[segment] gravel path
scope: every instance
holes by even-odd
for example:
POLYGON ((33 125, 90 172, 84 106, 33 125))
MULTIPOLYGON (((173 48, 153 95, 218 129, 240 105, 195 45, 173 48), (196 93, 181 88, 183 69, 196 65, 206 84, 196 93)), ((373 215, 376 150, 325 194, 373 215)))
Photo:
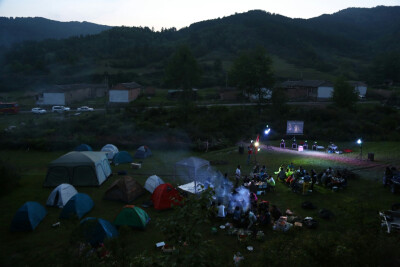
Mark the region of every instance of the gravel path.
POLYGON ((265 151, 270 151, 278 153, 288 153, 298 155, 302 155, 304 156, 317 158, 330 160, 338 162, 347 164, 353 166, 352 170, 359 170, 373 168, 382 168, 391 164, 387 162, 371 161, 366 159, 360 160, 361 159, 347 157, 346 155, 329 153, 326 152, 309 150, 299 151, 291 149, 285 149, 278 147, 261 145, 261 148, 265 151))

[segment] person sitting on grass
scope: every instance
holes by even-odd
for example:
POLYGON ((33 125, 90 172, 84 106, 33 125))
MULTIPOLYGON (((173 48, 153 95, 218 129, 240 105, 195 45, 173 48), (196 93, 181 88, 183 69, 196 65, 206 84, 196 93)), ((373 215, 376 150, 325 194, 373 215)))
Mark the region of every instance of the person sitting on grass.
POLYGON ((286 181, 285 179, 286 184, 290 185, 293 182, 294 178, 293 171, 289 169, 287 169, 286 174, 286 181))
POLYGON ((310 184, 311 178, 309 174, 307 173, 309 172, 307 172, 304 177, 303 188, 303 195, 304 195, 308 193, 308 189, 310 184))
POLYGON ((270 212, 271 215, 275 222, 276 221, 282 216, 282 213, 276 205, 272 205, 270 212))
POLYGON ((253 171, 254 172, 252 173, 257 174, 260 172, 260 168, 258 163, 254 166, 253 171))
POLYGON ((253 212, 254 211, 249 210, 248 212, 248 216, 249 224, 247 228, 248 229, 249 229, 257 222, 257 218, 253 212))
POLYGON ((241 218, 241 211, 239 207, 240 206, 236 206, 234 211, 233 214, 233 219, 235 222, 239 223, 241 218))
POLYGON ((287 177, 286 178, 286 173, 283 167, 280 167, 279 172, 274 173, 277 174, 278 179, 282 181, 283 182, 285 181, 287 177))
POLYGON ((268 188, 273 189, 271 190, 275 189, 275 181, 273 177, 271 176, 270 175, 267 179, 268 188))

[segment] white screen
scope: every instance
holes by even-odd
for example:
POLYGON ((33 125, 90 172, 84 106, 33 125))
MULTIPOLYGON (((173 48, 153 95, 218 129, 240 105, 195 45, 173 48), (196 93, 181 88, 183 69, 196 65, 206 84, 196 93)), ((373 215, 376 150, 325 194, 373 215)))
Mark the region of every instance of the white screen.
POLYGON ((286 134, 291 135, 301 135, 303 134, 304 122, 302 121, 287 121, 287 130, 286 134))

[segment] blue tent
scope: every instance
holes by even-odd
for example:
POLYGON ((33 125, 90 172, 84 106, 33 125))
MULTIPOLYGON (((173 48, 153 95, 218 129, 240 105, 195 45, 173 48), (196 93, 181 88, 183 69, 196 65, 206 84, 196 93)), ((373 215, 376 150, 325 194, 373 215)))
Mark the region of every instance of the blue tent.
POLYGON ((81 144, 79 145, 73 149, 75 150, 73 151, 93 151, 93 150, 89 145, 85 144, 81 144))
POLYGON ((133 161, 133 159, 131 155, 126 151, 120 151, 114 156, 113 161, 113 163, 116 165, 126 163, 132 163, 133 161))
POLYGON ((145 146, 142 146, 138 148, 134 156, 136 158, 142 158, 140 159, 146 158, 152 155, 151 150, 150 151, 149 147, 145 146))
POLYGON ((40 204, 38 202, 28 201, 21 206, 15 214, 11 224, 11 231, 27 231, 34 230, 37 226, 43 219, 47 213, 46 209, 40 204))
POLYGON ((80 225, 82 233, 85 238, 87 242, 94 246, 104 241, 104 239, 116 237, 118 236, 118 231, 109 221, 99 218, 92 217, 88 217, 81 221, 80 225))
POLYGON ((87 194, 81 193, 77 193, 79 194, 74 195, 66 204, 62 210, 60 216, 60 218, 71 218, 72 216, 76 216, 80 219, 81 218, 93 208, 94 204, 93 200, 87 194))

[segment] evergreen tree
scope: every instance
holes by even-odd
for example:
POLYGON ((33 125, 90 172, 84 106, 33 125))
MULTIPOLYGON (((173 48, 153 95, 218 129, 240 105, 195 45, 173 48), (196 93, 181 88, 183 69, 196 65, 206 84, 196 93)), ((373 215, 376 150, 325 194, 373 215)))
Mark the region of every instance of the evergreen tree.
POLYGON ((338 77, 334 84, 334 89, 332 95, 332 99, 337 106, 350 108, 351 107, 356 103, 358 98, 358 94, 355 88, 353 88, 348 82, 347 83, 343 77, 338 77))
POLYGON ((184 99, 187 100, 190 98, 190 91, 193 87, 197 85, 200 80, 201 76, 201 70, 196 60, 192 54, 188 46, 185 45, 178 48, 168 63, 165 69, 165 74, 164 79, 166 86, 178 88, 184 90, 184 99))
POLYGON ((265 48, 259 47, 251 51, 242 53, 239 57, 235 59, 229 73, 230 80, 232 85, 236 86, 240 89, 245 91, 247 95, 257 95, 259 104, 263 101, 266 91, 262 88, 270 88, 274 85, 274 80, 272 68, 272 61, 266 53, 265 48))

